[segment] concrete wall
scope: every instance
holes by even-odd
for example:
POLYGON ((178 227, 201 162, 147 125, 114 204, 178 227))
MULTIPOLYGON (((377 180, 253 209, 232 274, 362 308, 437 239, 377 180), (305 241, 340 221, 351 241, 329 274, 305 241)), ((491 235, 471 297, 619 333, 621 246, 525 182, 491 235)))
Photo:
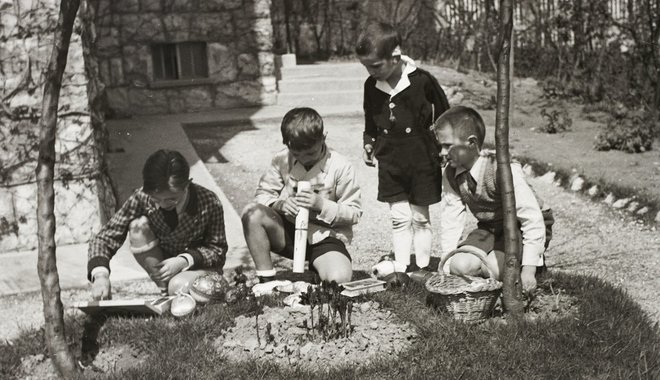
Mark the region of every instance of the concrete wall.
POLYGON ((272 27, 270 19, 270 0, 174 0, 170 1, 152 0, 101 0, 96 21, 98 33, 98 54, 101 77, 106 89, 109 115, 120 117, 128 115, 188 112, 216 108, 228 108, 275 103, 277 94, 272 49, 272 27), (187 42, 188 41, 206 42, 209 74, 208 78, 191 83, 184 81, 164 85, 154 80, 151 45, 155 43, 187 42))

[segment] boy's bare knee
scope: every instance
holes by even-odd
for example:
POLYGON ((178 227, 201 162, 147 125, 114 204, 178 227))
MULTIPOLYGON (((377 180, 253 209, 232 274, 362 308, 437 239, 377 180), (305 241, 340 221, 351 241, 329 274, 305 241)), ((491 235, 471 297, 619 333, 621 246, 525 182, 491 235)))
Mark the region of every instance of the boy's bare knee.
POLYGON ((477 258, 469 254, 458 253, 451 258, 450 265, 450 273, 458 275, 479 276, 481 273, 481 261, 477 258))
POLYGON ((352 269, 343 269, 334 269, 327 272, 323 274, 320 273, 319 275, 321 279, 330 282, 334 281, 339 284, 351 281, 352 275, 352 269))
POLYGON ((148 218, 145 216, 141 216, 129 222, 129 233, 143 233, 141 234, 152 232, 151 229, 148 218))
POLYGON ((256 223, 260 223, 266 216, 264 209, 266 206, 253 202, 249 204, 243 209, 241 218, 244 226, 256 223))
POLYGON ((316 259, 313 264, 318 273, 320 278, 325 281, 341 283, 350 281, 352 277, 352 265, 350 260, 340 252, 332 251, 321 256, 316 259))

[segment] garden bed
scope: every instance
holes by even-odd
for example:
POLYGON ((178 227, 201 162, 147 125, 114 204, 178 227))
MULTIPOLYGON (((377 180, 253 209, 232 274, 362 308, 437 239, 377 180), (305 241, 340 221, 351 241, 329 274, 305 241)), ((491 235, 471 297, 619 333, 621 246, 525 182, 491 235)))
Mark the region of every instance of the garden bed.
MULTIPOLYGON (((263 306, 251 301, 232 306, 218 304, 206 306, 190 317, 183 319, 164 317, 153 319, 131 318, 109 318, 98 334, 99 356, 115 347, 130 347, 132 357, 141 359, 131 368, 123 368, 123 372, 94 372, 95 376, 106 378, 283 378, 368 379, 391 378, 412 379, 428 377, 461 378, 658 378, 660 374, 660 339, 658 332, 638 305, 623 292, 596 278, 555 273, 551 273, 540 282, 537 307, 532 303, 530 317, 521 322, 495 317, 485 323, 474 325, 457 322, 446 315, 425 306, 425 290, 415 285, 403 290, 382 292, 361 299, 360 303, 366 301, 377 302, 385 316, 389 310, 393 319, 407 323, 418 335, 394 356, 376 356, 369 362, 358 366, 348 363, 325 369, 319 363, 306 366, 283 364, 263 357, 259 360, 235 360, 228 358, 229 351, 218 352, 218 338, 227 336, 243 319, 254 323, 257 312, 265 323, 272 310, 283 310, 282 297, 262 298, 263 306)), ((0 344, 0 378, 13 378, 23 376, 21 360, 36 355, 46 355, 41 331, 25 332, 13 345, 0 344)), ((80 353, 82 333, 81 317, 67 320, 68 331, 74 351, 80 353)), ((374 330, 369 324, 359 323, 368 332, 380 332, 382 325, 374 330)))

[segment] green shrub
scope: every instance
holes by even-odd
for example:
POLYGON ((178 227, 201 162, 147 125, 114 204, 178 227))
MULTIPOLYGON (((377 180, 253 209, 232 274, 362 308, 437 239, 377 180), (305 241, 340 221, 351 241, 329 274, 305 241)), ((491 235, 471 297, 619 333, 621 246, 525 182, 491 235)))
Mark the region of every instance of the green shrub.
POLYGON ((649 111, 643 110, 632 111, 618 110, 610 118, 605 128, 598 133, 596 137, 595 149, 601 151, 605 151, 613 149, 620 150, 630 153, 638 153, 647 151, 651 149, 654 138, 659 125, 656 115, 649 111))
POLYGON ((541 111, 541 115, 547 122, 547 124, 542 125, 538 130, 549 134, 553 134, 570 130, 572 125, 572 119, 569 114, 566 107, 562 106, 557 109, 552 109, 549 113, 544 107, 541 111))

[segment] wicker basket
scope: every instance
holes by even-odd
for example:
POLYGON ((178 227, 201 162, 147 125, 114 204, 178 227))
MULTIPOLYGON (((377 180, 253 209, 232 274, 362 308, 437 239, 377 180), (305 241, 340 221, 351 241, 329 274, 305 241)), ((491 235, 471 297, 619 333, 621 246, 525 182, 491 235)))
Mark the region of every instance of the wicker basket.
POLYGON ((464 246, 453 251, 443 258, 439 266, 439 273, 432 276, 426 281, 425 286, 428 292, 427 299, 427 304, 449 312, 455 319, 467 322, 480 322, 490 317, 502 289, 502 283, 496 280, 492 269, 486 260, 486 254, 483 250, 470 246, 464 246), (458 253, 469 253, 478 257, 488 270, 490 278, 486 279, 479 277, 450 275, 444 274, 442 269, 447 260, 458 253))

